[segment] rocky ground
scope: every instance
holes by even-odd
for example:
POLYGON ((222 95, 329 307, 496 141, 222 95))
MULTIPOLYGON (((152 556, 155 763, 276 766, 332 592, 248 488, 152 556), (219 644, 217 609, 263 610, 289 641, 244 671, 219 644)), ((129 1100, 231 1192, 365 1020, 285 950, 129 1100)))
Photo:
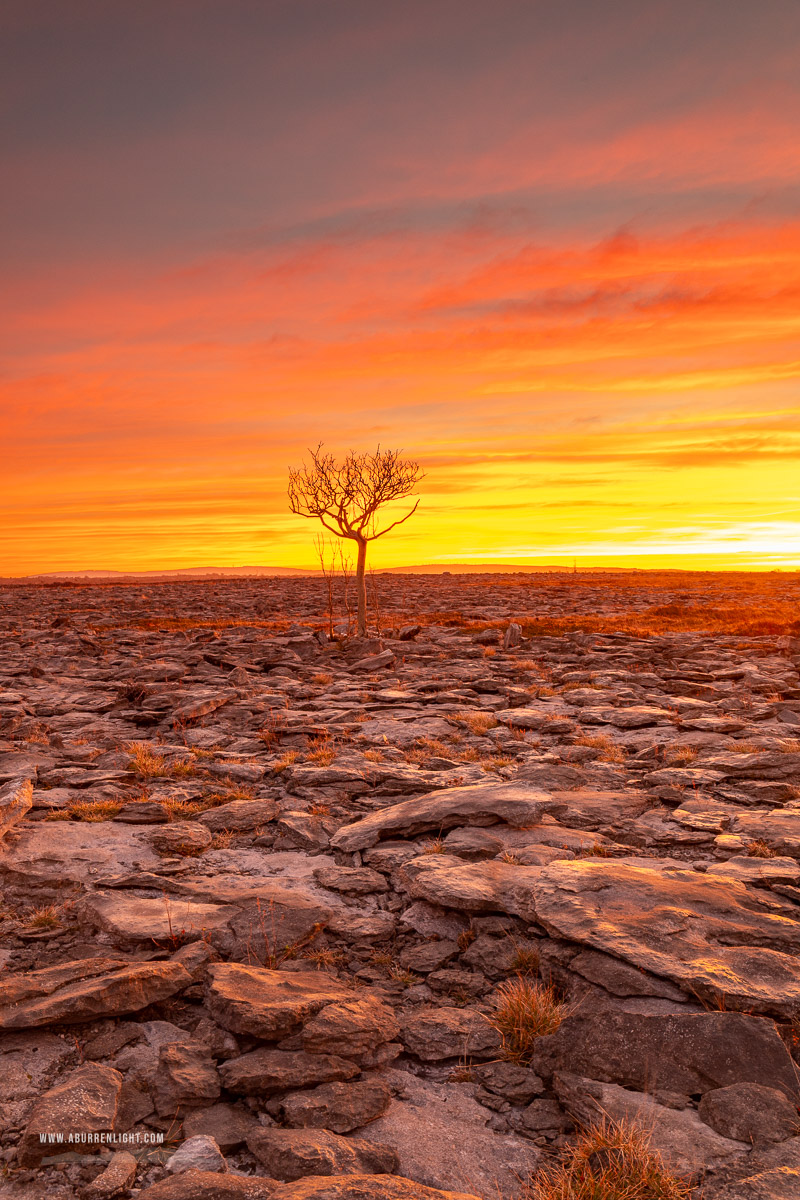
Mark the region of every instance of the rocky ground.
MULTIPOLYGON (((800 1197, 798 1041, 800 1026, 800 634, 614 628, 620 609, 660 615, 702 608, 703 589, 670 578, 396 577, 380 579, 380 636, 329 640, 324 583, 311 579, 88 586, 7 586, 0 590, 0 874, 0 1143, 2 1200, 132 1197, 148 1200, 415 1200, 451 1192, 488 1199, 523 1196, 599 1114, 646 1128, 669 1169, 709 1200, 800 1197)), ((800 579, 790 574, 770 582, 770 600, 797 611, 800 579)), ((735 607, 736 582, 715 577, 713 592, 735 607)))

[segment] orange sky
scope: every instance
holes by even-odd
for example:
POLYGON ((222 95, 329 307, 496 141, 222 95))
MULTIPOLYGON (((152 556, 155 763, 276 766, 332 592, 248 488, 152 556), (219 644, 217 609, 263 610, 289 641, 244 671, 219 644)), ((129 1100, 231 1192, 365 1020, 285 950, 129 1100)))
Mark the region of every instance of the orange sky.
POLYGON ((8 191, 0 200, 3 236, 0 574, 91 568, 130 569, 249 564, 313 565, 313 526, 287 512, 286 471, 320 440, 336 451, 401 445, 426 471, 418 515, 373 548, 375 565, 476 561, 800 568, 800 156, 797 60, 800 8, 775 0, 739 14, 726 3, 628 3, 416 2, 197 0, 189 30, 177 5, 76 3, 51 13, 19 2, 6 19, 8 125, 2 147, 8 191))

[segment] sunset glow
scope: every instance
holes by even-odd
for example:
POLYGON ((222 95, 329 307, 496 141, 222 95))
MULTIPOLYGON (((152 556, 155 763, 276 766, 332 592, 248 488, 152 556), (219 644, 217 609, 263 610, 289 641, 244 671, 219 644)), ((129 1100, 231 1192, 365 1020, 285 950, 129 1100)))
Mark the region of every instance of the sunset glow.
POLYGON ((564 5, 440 0, 162 4, 76 4, 38 10, 16 2, 5 19, 6 102, 3 290, 1 573, 246 565, 314 566, 313 528, 287 510, 286 471, 320 441, 334 451, 400 446, 425 469, 419 513, 371 551, 374 566, 472 562, 800 569, 800 75, 797 71, 800 8, 778 0, 755 6, 621 3, 564 5))

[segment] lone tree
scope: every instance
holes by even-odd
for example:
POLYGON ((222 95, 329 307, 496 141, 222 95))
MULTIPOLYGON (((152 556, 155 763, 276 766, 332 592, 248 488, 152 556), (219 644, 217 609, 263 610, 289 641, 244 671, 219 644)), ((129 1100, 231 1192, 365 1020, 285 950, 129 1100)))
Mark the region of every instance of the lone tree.
POLYGON ((409 511, 378 530, 378 512, 391 502, 409 496, 423 476, 418 463, 400 458, 400 450, 376 450, 375 454, 357 454, 350 450, 340 463, 330 453, 324 453, 320 442, 316 450, 310 450, 311 463, 289 471, 288 493, 291 511, 297 515, 319 519, 325 528, 340 537, 357 542, 357 632, 362 638, 366 633, 366 593, 365 572, 367 544, 409 519, 418 508, 418 499, 409 511))

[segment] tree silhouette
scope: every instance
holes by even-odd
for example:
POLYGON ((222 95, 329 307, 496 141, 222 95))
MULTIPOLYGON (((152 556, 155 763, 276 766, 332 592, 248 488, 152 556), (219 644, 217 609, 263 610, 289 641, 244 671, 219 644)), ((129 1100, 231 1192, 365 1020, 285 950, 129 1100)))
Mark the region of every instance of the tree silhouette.
POLYGON ((419 464, 413 461, 401 459, 399 450, 381 450, 379 446, 374 454, 349 452, 342 461, 337 461, 332 454, 324 452, 320 442, 316 450, 309 450, 311 463, 289 471, 288 495, 291 511, 297 515, 319 519, 325 528, 340 537, 354 540, 358 546, 356 571, 357 591, 357 632, 362 638, 366 633, 366 593, 365 572, 367 544, 409 519, 417 509, 419 500, 406 513, 383 528, 378 528, 378 512, 391 502, 409 496, 423 477, 419 464))

